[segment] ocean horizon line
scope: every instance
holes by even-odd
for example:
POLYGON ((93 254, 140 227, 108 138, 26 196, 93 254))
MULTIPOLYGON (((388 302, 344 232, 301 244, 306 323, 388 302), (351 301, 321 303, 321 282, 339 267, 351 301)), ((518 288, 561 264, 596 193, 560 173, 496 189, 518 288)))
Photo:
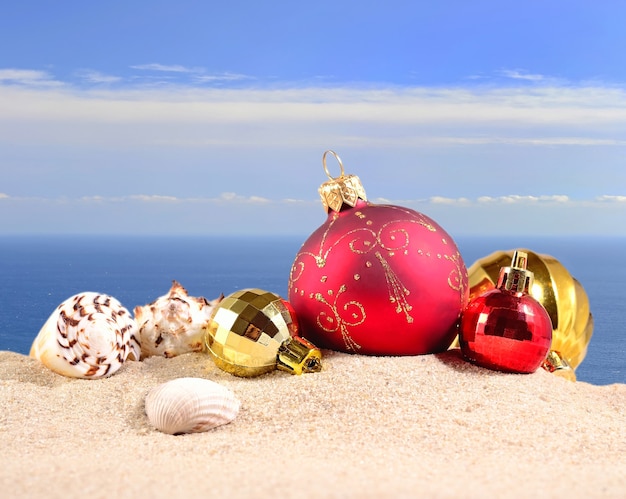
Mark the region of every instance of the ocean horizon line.
MULTIPOLYGON (((28 232, 0 232, 0 238, 25 237, 94 238, 103 237, 158 238, 164 237, 197 238, 280 238, 307 237, 318 228, 314 227, 310 232, 272 232, 268 233, 254 232, 231 232, 215 233, 177 232, 149 233, 115 232, 28 232)), ((598 239, 626 239, 626 234, 580 233, 554 234, 513 232, 499 233, 453 233, 446 231, 453 239, 460 238, 464 239, 477 238, 493 239, 498 238, 516 238, 559 239, 585 238, 598 239)))

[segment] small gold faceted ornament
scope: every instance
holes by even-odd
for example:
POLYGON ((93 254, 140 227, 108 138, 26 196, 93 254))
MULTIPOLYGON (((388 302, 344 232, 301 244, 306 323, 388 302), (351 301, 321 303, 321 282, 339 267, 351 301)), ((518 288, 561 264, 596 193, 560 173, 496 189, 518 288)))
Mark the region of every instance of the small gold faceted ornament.
MULTIPOLYGON (((593 331, 593 319, 590 309, 588 297, 583 287, 556 258, 549 255, 537 253, 527 249, 521 249, 528 254, 528 267, 534 272, 534 282, 530 290, 530 295, 542 304, 548 313, 552 322, 553 331, 550 352, 542 367, 556 375, 575 381, 575 370, 585 357, 593 331)), ((515 250, 495 252, 474 262, 468 269, 470 292, 470 300, 490 289, 494 288, 498 278, 499 269, 510 261, 515 250)))
POLYGON ((227 372, 240 377, 254 377, 277 369, 296 374, 319 372, 322 367, 320 350, 308 341, 298 336, 299 328, 296 315, 289 303, 276 294, 256 288, 250 288, 235 292, 224 298, 215 309, 207 325, 204 339, 205 345, 218 367, 227 372))

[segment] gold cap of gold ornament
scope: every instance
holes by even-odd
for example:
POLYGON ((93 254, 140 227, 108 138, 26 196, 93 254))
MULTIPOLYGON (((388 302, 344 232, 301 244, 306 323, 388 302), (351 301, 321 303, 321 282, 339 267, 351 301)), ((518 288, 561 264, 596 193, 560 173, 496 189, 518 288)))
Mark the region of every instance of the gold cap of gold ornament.
POLYGON ((320 350, 306 340, 294 335, 296 328, 291 312, 280 296, 254 287, 235 292, 226 297, 216 306, 206 327, 204 342, 216 365, 223 370, 240 377, 253 377, 278 369, 295 374, 299 374, 320 371, 322 367, 320 350))
POLYGON ((527 269, 528 254, 523 251, 515 251, 512 258, 512 262, 510 267, 502 267, 500 270, 497 286, 500 289, 504 289, 512 292, 529 294, 534 278, 533 272, 527 269))
POLYGON ((321 357, 321 353, 319 349, 302 337, 291 337, 284 341, 279 347, 277 357, 277 363, 276 367, 280 370, 299 375, 305 373, 319 372, 322 368, 321 357))
POLYGON ((367 201, 365 191, 359 177, 355 175, 345 175, 343 165, 339 156, 333 150, 326 150, 323 155, 323 166, 327 176, 330 180, 322 184, 318 190, 324 207, 327 212, 331 210, 339 212, 344 204, 354 207, 359 199, 367 201), (326 162, 326 158, 327 154, 332 154, 340 165, 340 177, 332 177, 328 169, 326 162))
POLYGON ((574 370, 563 356, 558 351, 551 350, 548 354, 542 365, 542 368, 547 371, 570 381, 576 381, 576 375, 574 370))

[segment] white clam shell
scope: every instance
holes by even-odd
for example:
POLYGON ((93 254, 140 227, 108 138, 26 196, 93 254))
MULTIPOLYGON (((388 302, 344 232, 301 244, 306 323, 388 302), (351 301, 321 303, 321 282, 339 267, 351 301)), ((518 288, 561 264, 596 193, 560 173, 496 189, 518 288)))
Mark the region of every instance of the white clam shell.
POLYGON ((30 356, 38 359, 52 371, 69 377, 95 379, 109 376, 115 373, 127 359, 139 360, 140 348, 136 335, 137 327, 129 311, 116 299, 108 295, 94 292, 84 292, 75 295, 62 302, 50 316, 39 332, 31 347, 30 356))
POLYGON ((151 424, 157 429, 165 433, 172 434, 193 433, 202 432, 230 422, 237 416, 240 406, 240 402, 231 390, 215 382, 201 378, 184 377, 172 380, 157 386, 149 391, 145 399, 145 412, 151 424))
POLYGON ((171 288, 168 294, 160 297, 151 303, 134 309, 135 320, 139 328, 139 339, 142 359, 151 356, 163 356, 169 358, 185 353, 202 351, 204 327, 209 320, 214 307, 222 298, 210 301, 202 297, 190 297, 184 287, 174 280, 171 288))

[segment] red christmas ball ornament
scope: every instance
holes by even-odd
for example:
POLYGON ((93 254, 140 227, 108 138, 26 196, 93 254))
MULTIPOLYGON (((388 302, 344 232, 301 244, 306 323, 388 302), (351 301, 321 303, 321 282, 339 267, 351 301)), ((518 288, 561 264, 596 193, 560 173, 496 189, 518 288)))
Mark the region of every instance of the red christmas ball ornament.
POLYGON ((495 370, 517 373, 531 373, 537 370, 546 358, 552 341, 552 323, 546 309, 528 293, 533 281, 533 273, 527 269, 527 253, 517 250, 513 255, 511 267, 501 267, 497 287, 471 300, 461 317, 459 340, 462 353, 466 360, 483 367, 495 370))
POLYGON ((291 269, 288 290, 288 299, 297 314, 302 335, 321 348, 371 355, 414 355, 445 351, 457 335, 459 317, 468 300, 468 280, 466 267, 455 243, 448 233, 429 217, 411 209, 393 205, 379 205, 368 202, 361 181, 354 175, 345 175, 340 158, 332 151, 325 151, 323 158, 324 169, 329 179, 318 189, 328 216, 326 221, 305 241, 295 258, 291 269), (332 178, 325 163, 328 152, 335 157, 341 167, 341 176, 332 178))

